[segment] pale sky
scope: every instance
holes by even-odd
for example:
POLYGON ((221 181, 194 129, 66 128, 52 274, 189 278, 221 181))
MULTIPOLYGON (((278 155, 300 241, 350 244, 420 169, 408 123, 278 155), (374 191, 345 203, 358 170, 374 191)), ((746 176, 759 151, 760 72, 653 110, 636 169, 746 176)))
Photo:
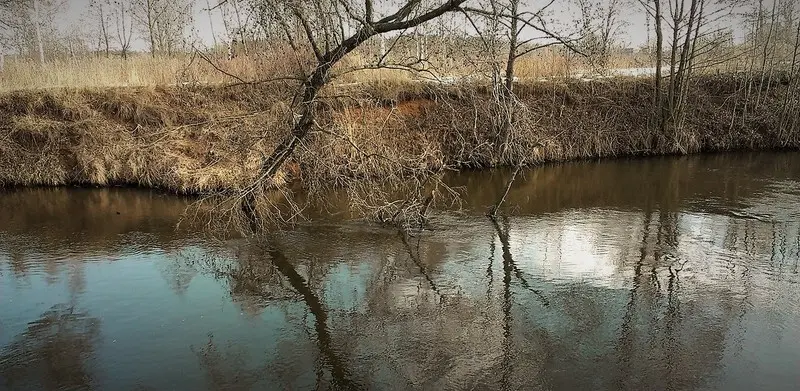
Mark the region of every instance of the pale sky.
MULTIPOLYGON (((209 45, 213 42, 212 29, 212 22, 217 39, 221 41, 226 38, 220 10, 212 11, 212 20, 209 20, 209 15, 205 10, 207 6, 206 0, 195 0, 193 33, 202 45, 209 45)), ((645 16, 644 12, 636 0, 627 0, 631 3, 624 8, 622 18, 628 24, 621 29, 620 39, 626 46, 637 47, 645 44, 647 38, 645 16)), ((88 32, 93 28, 94 22, 86 16, 90 0, 66 0, 66 10, 56 21, 61 29, 67 29, 77 26, 88 32)), ((577 15, 576 7, 570 5, 575 1, 565 0, 557 0, 552 9, 554 18, 562 23, 567 23, 577 15)), ((134 50, 147 50, 147 45, 143 39, 138 38, 133 45, 134 50)), ((533 0, 529 2, 532 10, 537 5, 547 4, 547 1, 533 0)), ((209 0, 212 6, 219 0, 209 0)))

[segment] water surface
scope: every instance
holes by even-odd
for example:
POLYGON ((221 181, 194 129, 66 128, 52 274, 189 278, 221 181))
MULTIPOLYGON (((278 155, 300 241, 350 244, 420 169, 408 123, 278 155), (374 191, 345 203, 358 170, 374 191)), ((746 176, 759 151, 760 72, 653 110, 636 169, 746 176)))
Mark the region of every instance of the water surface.
POLYGON ((523 173, 509 195, 504 218, 493 223, 482 214, 502 194, 508 171, 464 173, 449 180, 470 193, 462 213, 438 213, 427 231, 411 236, 364 222, 318 219, 260 240, 213 240, 191 224, 177 224, 190 200, 138 189, 28 189, 0 193, 0 389, 229 390, 293 389, 708 390, 794 390, 800 382, 800 153, 761 153, 589 162, 542 166, 523 173))

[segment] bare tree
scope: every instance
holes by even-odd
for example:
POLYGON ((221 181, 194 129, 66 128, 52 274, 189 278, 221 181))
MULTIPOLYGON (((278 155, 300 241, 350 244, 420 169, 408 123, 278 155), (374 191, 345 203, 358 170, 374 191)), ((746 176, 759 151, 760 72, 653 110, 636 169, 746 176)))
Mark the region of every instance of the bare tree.
POLYGON ((131 44, 134 34, 134 22, 133 18, 132 5, 129 0, 113 0, 112 6, 114 7, 112 11, 113 22, 115 26, 115 37, 120 49, 123 59, 127 59, 130 50, 131 44))
POLYGON ((217 40, 216 33, 214 27, 213 14, 212 12, 213 10, 210 4, 210 0, 206 0, 206 11, 208 15, 209 21, 209 25, 212 36, 212 39, 214 47, 218 46, 217 45, 217 40))
POLYGON ((653 101, 654 115, 652 119, 655 123, 655 127, 663 133, 665 125, 663 118, 663 103, 662 74, 664 49, 662 0, 638 0, 644 8, 648 16, 648 25, 651 18, 654 22, 654 26, 656 38, 655 48, 652 48, 655 72, 653 101))
POLYGON ((372 0, 365 0, 360 6, 347 1, 337 1, 325 5, 303 0, 266 0, 263 5, 284 31, 288 43, 298 51, 310 50, 315 60, 307 69, 301 70, 304 75, 297 101, 292 114, 291 131, 261 163, 258 177, 253 185, 246 190, 242 199, 242 209, 254 223, 259 220, 255 205, 255 192, 270 183, 283 164, 314 128, 318 93, 331 80, 333 67, 347 55, 374 36, 391 32, 407 30, 440 17, 446 13, 456 11, 467 0, 445 0, 424 8, 420 0, 407 0, 400 8, 382 15, 375 7, 372 0), (330 18, 340 22, 333 24, 330 18), (345 29, 349 24, 354 27, 345 29))
POLYGON ((472 25, 481 38, 486 49, 494 56, 497 52, 498 44, 505 41, 504 68, 502 77, 497 77, 501 67, 496 63, 493 69, 494 100, 497 104, 495 117, 500 121, 496 124, 498 141, 505 155, 511 143, 512 129, 515 125, 520 105, 514 91, 514 84, 516 80, 516 64, 519 59, 535 51, 550 47, 558 46, 577 53, 581 52, 574 44, 577 40, 577 33, 562 34, 549 27, 555 23, 548 18, 549 9, 556 1, 550 1, 538 9, 530 11, 530 6, 521 0, 491 0, 476 7, 465 7, 463 12, 483 19, 484 30, 470 18, 472 25))
MULTIPOLYGON (((504 34, 507 41, 507 49, 505 57, 504 85, 507 93, 513 93, 513 82, 515 78, 515 65, 517 60, 537 50, 553 46, 561 46, 576 52, 581 52, 575 44, 578 39, 578 33, 561 33, 550 27, 556 22, 548 18, 548 12, 556 1, 551 1, 540 8, 533 11, 527 10, 531 7, 522 0, 490 0, 480 8, 469 7, 463 8, 466 12, 478 15, 496 22, 505 30, 504 34)), ((473 25, 478 33, 483 34, 474 23, 473 25)))
POLYGON ((795 25, 793 41, 791 48, 791 57, 787 73, 788 87, 784 99, 779 125, 781 136, 787 131, 791 132, 795 131, 800 113, 798 110, 798 93, 800 93, 800 77, 797 76, 800 72, 800 18, 795 21, 790 20, 786 22, 790 26, 793 21, 795 25))
POLYGON ((8 0, 0 0, 0 72, 3 72, 5 65, 5 59, 6 51, 9 46, 7 43, 10 37, 13 23, 12 23, 8 14, 8 9, 12 1, 8 0))
POLYGON ((39 57, 40 62, 44 63, 44 53, 40 25, 40 19, 38 13, 38 1, 29 0, 17 1, 8 0, 0 4, 0 18, 8 39, 13 42, 20 54, 26 53, 30 53, 30 48, 35 47, 39 57))
POLYGON ((104 54, 107 59, 110 55, 110 49, 111 33, 110 28, 111 18, 109 14, 109 10, 111 6, 110 0, 92 0, 89 5, 90 17, 96 20, 98 27, 98 35, 99 33, 98 41, 101 47, 104 48, 104 54))
POLYGON ((655 70, 654 99, 654 116, 651 123, 660 131, 661 142, 668 143, 678 151, 683 151, 685 147, 680 139, 679 135, 684 124, 689 90, 693 75, 702 67, 715 65, 718 60, 712 60, 705 64, 697 63, 701 57, 708 56, 725 41, 724 29, 719 23, 733 16, 733 10, 737 3, 733 1, 719 0, 670 0, 665 10, 663 0, 638 0, 655 23, 656 43, 654 56, 655 70), (665 87, 662 68, 667 60, 670 73, 665 87), (668 39, 665 43, 664 26, 668 29, 668 39), (665 60, 666 48, 670 56, 665 60))
POLYGON ((256 10, 261 9, 266 12, 266 5, 259 1, 250 1, 250 4, 245 0, 228 0, 220 5, 220 9, 222 14, 222 21, 226 32, 229 57, 234 57, 238 47, 241 47, 245 55, 249 54, 249 41, 254 39, 257 22, 255 16, 256 10))
POLYGON ((192 7, 194 3, 186 0, 132 0, 132 15, 143 33, 147 37, 152 57, 161 52, 170 55, 175 51, 184 39, 184 31, 192 22, 192 7))
POLYGON ((766 102, 766 97, 770 95, 778 84, 786 84, 778 124, 779 132, 796 129, 797 122, 798 68, 798 54, 800 46, 800 21, 797 15, 799 3, 795 0, 776 0, 770 5, 761 1, 754 4, 742 15, 747 29, 742 51, 745 58, 745 77, 741 81, 744 92, 743 97, 735 102, 739 119, 745 121, 766 102))
POLYGON ((31 20, 33 24, 34 28, 39 58, 40 63, 44 65, 45 61, 43 38, 41 30, 41 20, 40 13, 39 0, 32 0, 32 13, 31 20))
POLYGON ((52 45, 58 39, 54 21, 55 16, 62 10, 64 3, 57 0, 17 0, 0 3, 0 24, 3 28, 4 41, 10 41, 14 44, 5 46, 16 46, 18 53, 22 55, 27 55, 37 58, 39 62, 43 64, 45 60, 45 50, 47 45, 52 45))
POLYGON ((627 5, 624 0, 605 0, 601 1, 583 0, 576 0, 581 14, 581 22, 582 38, 580 44, 581 50, 586 54, 591 66, 597 70, 602 72, 607 70, 613 46, 619 35, 621 29, 625 27, 628 22, 621 19, 623 7, 627 5))

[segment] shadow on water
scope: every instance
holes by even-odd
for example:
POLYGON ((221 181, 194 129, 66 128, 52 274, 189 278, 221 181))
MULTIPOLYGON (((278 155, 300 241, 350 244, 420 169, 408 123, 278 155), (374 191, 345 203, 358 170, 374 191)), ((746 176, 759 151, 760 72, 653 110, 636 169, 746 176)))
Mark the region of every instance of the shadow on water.
POLYGON ((800 160, 797 154, 736 154, 543 166, 526 171, 510 191, 506 219, 490 220, 482 215, 505 188, 506 173, 469 173, 447 179, 470 192, 466 213, 437 215, 432 229, 412 236, 358 221, 317 221, 255 240, 239 239, 210 244, 193 228, 175 226, 188 200, 129 190, 28 190, 0 194, 0 245, 0 313, 11 315, 0 319, 0 376, 13 387, 130 389, 145 384, 154 389, 189 387, 193 389, 478 389, 607 390, 792 389, 800 380, 795 364, 800 361, 800 299, 796 298, 800 257, 800 191, 800 160), (62 296, 61 281, 71 305, 53 307, 62 296), (180 374, 175 383, 158 380, 168 372, 180 374), (125 347, 110 349, 109 339, 125 347), (88 314, 102 314, 103 323, 88 314), (148 366, 157 356, 165 361, 148 366))

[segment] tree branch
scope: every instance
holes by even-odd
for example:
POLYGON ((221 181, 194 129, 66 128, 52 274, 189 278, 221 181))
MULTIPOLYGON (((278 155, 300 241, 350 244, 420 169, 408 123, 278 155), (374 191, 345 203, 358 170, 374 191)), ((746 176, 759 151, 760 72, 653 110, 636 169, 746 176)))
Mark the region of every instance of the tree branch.
POLYGON ((373 22, 374 15, 373 14, 373 5, 372 0, 365 0, 365 17, 367 24, 372 24, 373 22))
POLYGON ((293 6, 290 7, 293 13, 298 19, 302 26, 313 51, 318 61, 322 61, 322 54, 319 48, 315 38, 311 27, 307 20, 304 16, 300 11, 300 10, 293 6))

